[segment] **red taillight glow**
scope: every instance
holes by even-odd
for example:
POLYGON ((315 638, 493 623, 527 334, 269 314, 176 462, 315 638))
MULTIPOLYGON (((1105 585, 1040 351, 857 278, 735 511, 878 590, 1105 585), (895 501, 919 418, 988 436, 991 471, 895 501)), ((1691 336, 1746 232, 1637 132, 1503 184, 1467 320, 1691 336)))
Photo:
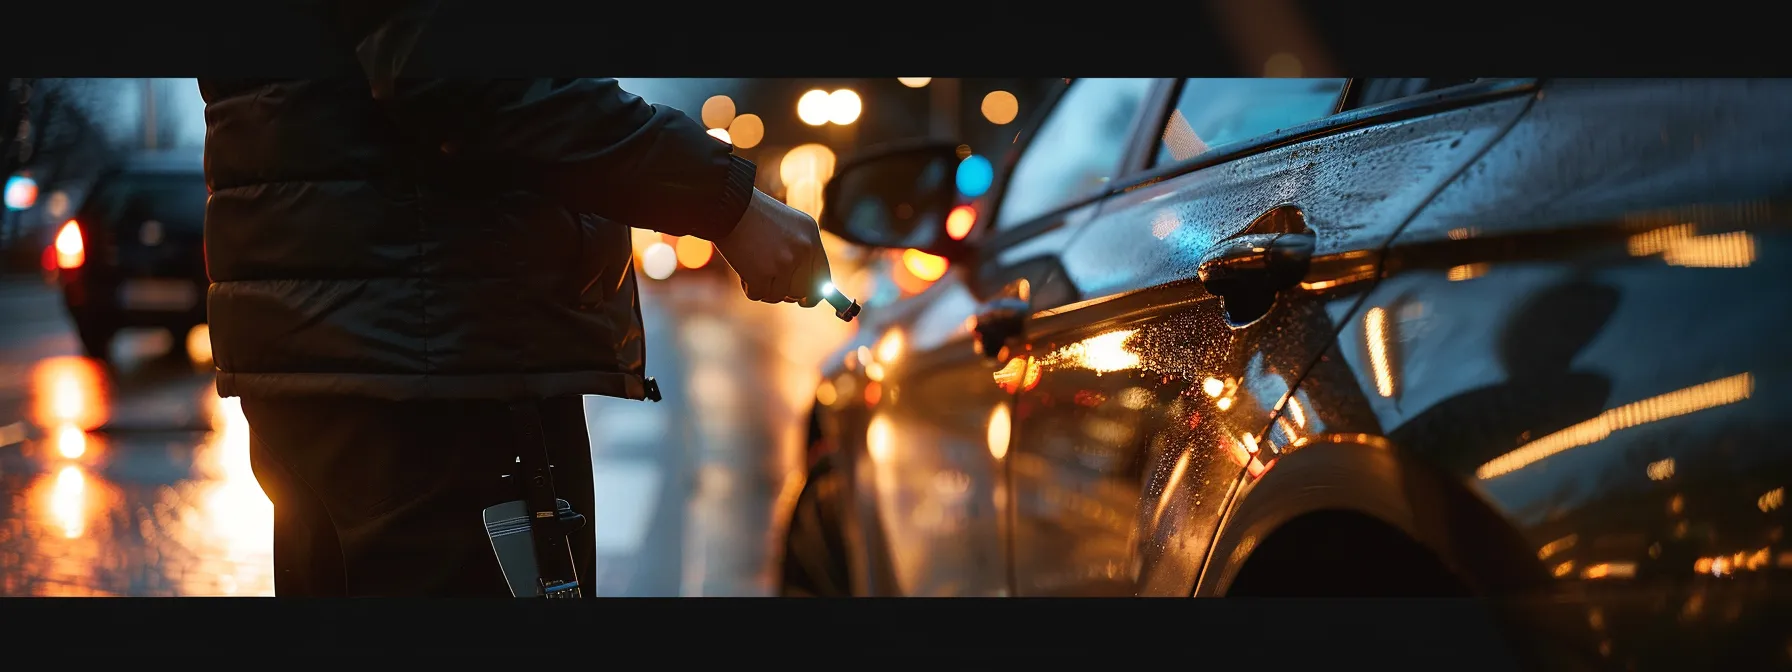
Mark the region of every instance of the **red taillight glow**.
POLYGON ((77 221, 69 220, 61 229, 55 240, 54 246, 56 253, 56 264, 61 269, 67 270, 81 267, 85 261, 85 253, 81 230, 77 221))
POLYGON ((976 220, 976 211, 971 205, 961 205, 954 208, 949 212, 945 222, 945 228, 948 236, 953 240, 963 240, 970 232, 976 220))

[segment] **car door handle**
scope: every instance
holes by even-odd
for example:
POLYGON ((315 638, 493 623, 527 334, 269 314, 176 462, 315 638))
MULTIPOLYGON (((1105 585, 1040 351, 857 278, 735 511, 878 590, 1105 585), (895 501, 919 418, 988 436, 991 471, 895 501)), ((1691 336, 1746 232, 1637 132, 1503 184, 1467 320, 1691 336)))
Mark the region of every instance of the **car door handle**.
POLYGON ((1308 270, 1316 241, 1313 233, 1282 233, 1245 234, 1221 241, 1204 256, 1197 269, 1198 277, 1208 292, 1222 300, 1229 321, 1236 326, 1253 322, 1268 312, 1278 293, 1298 285, 1308 270))
POLYGON ((1027 299, 1011 296, 1006 296, 989 301, 982 305, 974 316, 974 334, 973 347, 979 355, 998 360, 1007 359, 1005 349, 1009 342, 1022 336, 1030 307, 1027 299))

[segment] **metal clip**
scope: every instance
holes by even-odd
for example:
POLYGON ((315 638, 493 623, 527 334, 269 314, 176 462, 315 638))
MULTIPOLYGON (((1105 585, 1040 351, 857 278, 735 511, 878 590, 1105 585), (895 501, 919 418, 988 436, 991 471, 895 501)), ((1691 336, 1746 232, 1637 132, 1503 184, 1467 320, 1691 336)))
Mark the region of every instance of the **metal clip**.
POLYGON ((645 398, 649 401, 659 403, 662 399, 661 390, 656 380, 652 376, 644 379, 644 388, 645 398))

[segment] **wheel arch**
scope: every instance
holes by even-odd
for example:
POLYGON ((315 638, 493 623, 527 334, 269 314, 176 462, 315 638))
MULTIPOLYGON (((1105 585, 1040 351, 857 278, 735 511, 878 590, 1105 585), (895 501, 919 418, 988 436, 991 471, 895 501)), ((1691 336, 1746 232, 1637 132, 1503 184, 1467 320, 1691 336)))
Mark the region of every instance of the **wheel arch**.
POLYGON ((1288 565, 1290 553, 1311 554, 1315 546, 1356 557, 1422 564, 1425 553, 1469 592, 1486 595, 1512 595, 1546 587, 1549 577, 1521 535, 1498 512, 1465 485, 1416 461, 1405 459, 1397 448, 1381 438, 1355 435, 1326 437, 1278 459, 1276 465, 1238 495, 1210 551, 1204 569, 1191 594, 1198 596, 1228 595, 1239 580, 1249 569, 1288 565), (1341 545, 1339 534, 1356 535, 1364 543, 1341 545))

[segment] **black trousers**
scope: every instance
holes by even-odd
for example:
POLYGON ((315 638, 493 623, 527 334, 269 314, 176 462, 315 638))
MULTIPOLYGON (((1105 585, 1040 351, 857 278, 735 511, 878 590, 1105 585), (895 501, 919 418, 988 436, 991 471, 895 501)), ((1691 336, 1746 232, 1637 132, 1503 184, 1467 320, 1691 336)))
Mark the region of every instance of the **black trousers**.
MULTIPOLYGON (((503 475, 513 473, 518 447, 504 403, 492 401, 389 402, 354 398, 241 400, 249 426, 252 470, 273 505, 275 590, 277 596, 318 597, 368 596, 510 597, 481 520, 483 508, 523 496, 503 475)), ((544 433, 548 441, 557 496, 591 519, 595 497, 591 458, 581 398, 569 397, 540 401, 544 433)), ((595 534, 591 523, 569 537, 580 582, 590 585, 595 557, 595 534)))

